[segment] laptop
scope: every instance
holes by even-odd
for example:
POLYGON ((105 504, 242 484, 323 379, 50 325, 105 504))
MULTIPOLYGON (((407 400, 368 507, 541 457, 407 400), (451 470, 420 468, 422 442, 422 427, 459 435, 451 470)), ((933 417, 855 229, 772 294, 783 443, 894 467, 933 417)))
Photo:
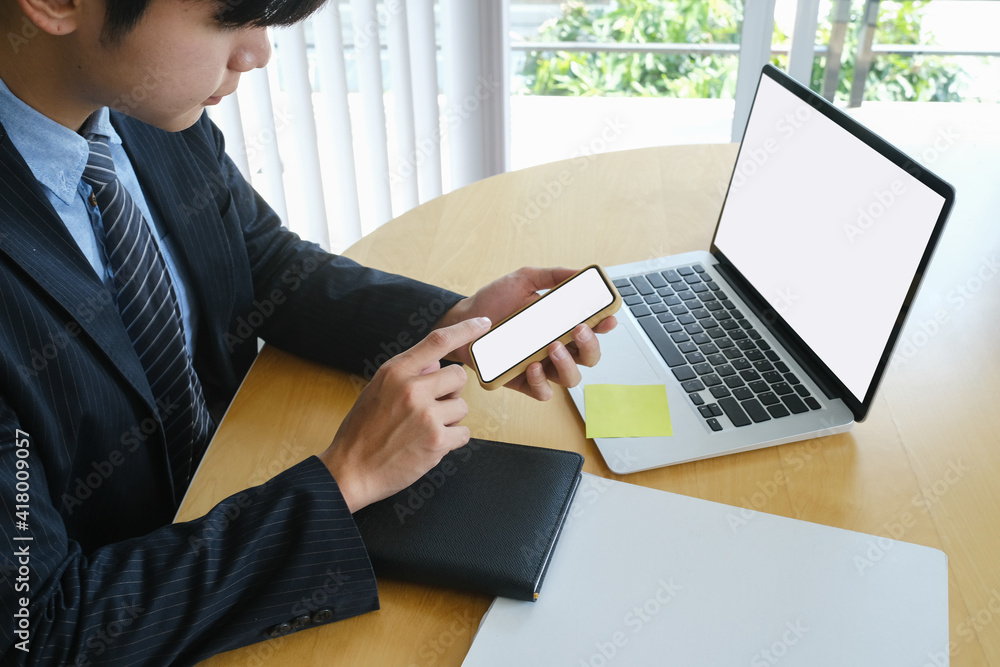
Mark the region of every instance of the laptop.
POLYGON ((617 329, 602 337, 602 360, 595 368, 582 368, 582 382, 569 393, 585 420, 584 387, 589 384, 665 385, 674 435, 667 437, 596 438, 596 444, 612 472, 623 474, 842 432, 867 417, 911 304, 955 199, 952 187, 819 96, 768 64, 763 69, 710 249, 605 268, 624 299, 617 329))

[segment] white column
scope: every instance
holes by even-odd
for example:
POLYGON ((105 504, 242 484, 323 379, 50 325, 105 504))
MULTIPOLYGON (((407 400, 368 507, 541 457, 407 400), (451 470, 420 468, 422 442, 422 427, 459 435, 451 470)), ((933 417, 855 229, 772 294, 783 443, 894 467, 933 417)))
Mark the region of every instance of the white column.
POLYGON ((791 40, 787 74, 807 87, 810 83, 815 52, 815 42, 818 23, 818 15, 820 0, 798 0, 793 31, 791 40))

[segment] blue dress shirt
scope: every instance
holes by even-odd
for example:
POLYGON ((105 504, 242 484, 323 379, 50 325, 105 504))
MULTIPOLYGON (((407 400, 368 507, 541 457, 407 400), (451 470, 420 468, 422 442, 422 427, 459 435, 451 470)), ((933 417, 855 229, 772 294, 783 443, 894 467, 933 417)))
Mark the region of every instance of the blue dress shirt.
MULTIPOLYGON (((84 137, 38 112, 13 95, 0 78, 0 120, 12 142, 43 189, 49 201, 97 275, 110 287, 111 276, 93 226, 100 221, 100 211, 88 201, 93 189, 81 179, 89 154, 89 145, 84 137)), ((189 352, 193 355, 194 336, 197 320, 195 312, 189 306, 188 292, 189 282, 182 267, 175 262, 170 239, 162 224, 152 215, 120 138, 110 122, 107 107, 95 112, 85 123, 86 131, 107 136, 117 175, 140 209, 158 244, 168 270, 179 304, 189 352)))

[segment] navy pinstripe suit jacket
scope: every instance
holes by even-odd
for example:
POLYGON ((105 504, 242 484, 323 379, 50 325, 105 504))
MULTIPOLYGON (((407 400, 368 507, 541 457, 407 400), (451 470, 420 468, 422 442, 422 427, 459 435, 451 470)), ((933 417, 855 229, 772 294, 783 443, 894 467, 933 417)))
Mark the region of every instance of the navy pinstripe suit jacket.
MULTIPOLYGON (((365 548, 334 480, 314 456, 264 484, 227 499, 200 521, 171 525, 177 506, 160 422, 147 381, 110 296, 62 224, 0 126, 0 526, 0 661, 4 664, 190 664, 219 652, 266 639, 267 628, 294 619, 337 620, 378 608, 377 590, 365 548)), ((381 353, 380 342, 421 338, 431 325, 420 312, 439 312, 457 302, 458 295, 414 281, 368 269, 324 252, 287 231, 226 157, 220 132, 205 116, 186 132, 167 133, 113 112, 112 117, 151 207, 157 210, 192 281, 192 307, 199 311, 194 363, 211 407, 227 406, 257 353, 256 336, 294 353, 362 374, 381 353)))

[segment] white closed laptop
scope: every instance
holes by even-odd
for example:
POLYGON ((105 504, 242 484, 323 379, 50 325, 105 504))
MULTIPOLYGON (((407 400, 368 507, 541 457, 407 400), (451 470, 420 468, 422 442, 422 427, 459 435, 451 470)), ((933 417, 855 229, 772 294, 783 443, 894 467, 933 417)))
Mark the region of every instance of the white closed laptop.
POLYGON ((943 667, 949 663, 948 578, 946 554, 935 549, 645 488, 585 474, 552 560, 541 595, 535 603, 497 598, 481 623, 463 665, 467 667, 551 666, 578 667, 721 666, 780 667, 881 667, 899 665, 943 667))
POLYGON ((610 469, 621 474, 845 431, 867 415, 916 291, 951 208, 955 192, 947 184, 815 94, 771 66, 764 67, 711 249, 605 268, 625 300, 616 330, 602 337, 602 360, 595 368, 582 368, 583 381, 569 393, 585 420, 584 387, 588 384, 663 384, 667 388, 673 432, 671 437, 599 438, 595 441, 610 469))

